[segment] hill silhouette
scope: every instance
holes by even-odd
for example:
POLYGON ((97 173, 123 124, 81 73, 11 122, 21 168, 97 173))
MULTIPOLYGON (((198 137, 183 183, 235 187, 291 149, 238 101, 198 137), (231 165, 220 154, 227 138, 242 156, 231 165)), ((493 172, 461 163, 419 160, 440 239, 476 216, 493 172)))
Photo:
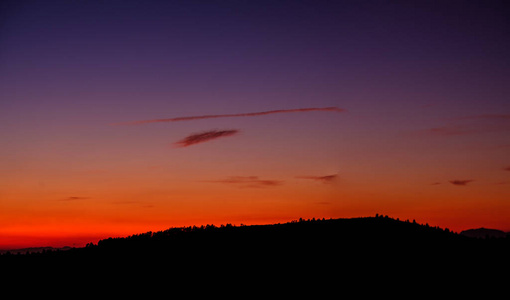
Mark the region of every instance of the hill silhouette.
POLYGON ((75 261, 87 259, 109 259, 124 261, 166 262, 174 268, 183 268, 208 265, 227 267, 248 268, 263 265, 270 267, 277 265, 325 266, 350 267, 358 265, 379 264, 401 265, 418 267, 433 262, 485 263, 489 260, 506 259, 510 244, 510 238, 492 239, 480 239, 470 238, 441 228, 418 224, 413 221, 404 221, 378 215, 374 217, 343 219, 317 219, 293 221, 288 223, 266 225, 234 226, 229 224, 218 226, 211 225, 173 228, 156 232, 148 232, 120 238, 108 238, 82 248, 73 248, 65 251, 51 250, 21 255, 2 255, 0 258, 38 256, 63 258, 67 261, 75 261))
POLYGON ((8 253, 13 254, 18 254, 18 253, 22 254, 33 253, 37 253, 51 251, 63 251, 67 250, 72 249, 72 248, 68 246, 65 246, 60 248, 48 247, 36 247, 22 248, 7 250, 0 250, 0 255, 8 253))
POLYGON ((363 296, 368 291, 380 293, 386 289, 403 291, 411 288, 418 293, 428 292, 443 295, 446 288, 454 290, 456 295, 460 292, 471 293, 470 286, 455 283, 460 279, 475 281, 479 286, 482 282, 503 280, 509 265, 510 238, 490 239, 470 238, 441 228, 380 216, 348 219, 300 220, 282 224, 237 226, 230 225, 170 228, 162 231, 143 233, 121 238, 108 238, 82 248, 74 248, 67 250, 48 250, 37 253, 0 255, 0 263, 5 274, 19 282, 26 283, 25 277, 62 286, 77 285, 84 289, 100 287, 103 294, 105 286, 117 295, 133 296, 137 288, 147 290, 141 293, 146 296, 168 290, 168 296, 177 291, 192 295, 211 295, 215 293, 235 293, 236 298, 256 294, 265 297, 276 294, 303 296, 304 291, 313 296, 356 293, 363 296))
POLYGON ((507 233, 503 231, 495 229, 489 229, 485 228, 481 227, 483 228, 474 229, 470 229, 460 232, 460 234, 468 237, 479 238, 503 238, 507 237, 510 233, 507 233))

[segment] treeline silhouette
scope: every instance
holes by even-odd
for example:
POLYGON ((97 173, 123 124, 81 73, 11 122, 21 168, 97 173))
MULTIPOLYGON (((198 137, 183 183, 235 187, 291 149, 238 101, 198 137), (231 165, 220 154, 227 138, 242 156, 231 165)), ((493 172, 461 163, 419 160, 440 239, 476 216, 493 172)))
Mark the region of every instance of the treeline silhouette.
POLYGON ((403 221, 385 216, 344 219, 301 219, 287 223, 267 225, 244 225, 236 226, 229 224, 219 226, 209 225, 172 228, 162 231, 137 234, 128 237, 103 239, 96 244, 90 243, 84 248, 73 248, 65 251, 53 250, 24 254, 3 254, 0 258, 31 257, 51 257, 62 258, 71 262, 86 259, 142 260, 148 263, 167 261, 174 268, 186 268, 199 265, 210 265, 226 267, 247 268, 263 265, 269 267, 285 265, 318 266, 333 266, 340 267, 371 264, 400 265, 419 267, 432 262, 444 261, 460 263, 497 263, 501 259, 507 259, 510 248, 510 238, 490 239, 481 239, 471 238, 440 228, 407 220, 403 221))

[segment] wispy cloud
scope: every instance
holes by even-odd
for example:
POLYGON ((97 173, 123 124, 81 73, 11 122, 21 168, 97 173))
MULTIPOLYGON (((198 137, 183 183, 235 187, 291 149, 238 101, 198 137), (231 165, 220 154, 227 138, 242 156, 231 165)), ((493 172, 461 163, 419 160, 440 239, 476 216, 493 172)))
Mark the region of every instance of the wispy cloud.
POLYGON ((330 183, 334 181, 339 176, 336 174, 332 174, 334 175, 318 176, 297 176, 294 178, 304 179, 308 179, 318 181, 324 183, 330 183))
POLYGON ((162 119, 156 119, 136 121, 130 122, 116 123, 111 125, 138 125, 151 123, 170 122, 190 121, 195 120, 210 119, 219 118, 242 117, 249 117, 262 116, 272 114, 290 113, 305 112, 320 111, 327 112, 345 112, 346 110, 341 108, 335 107, 326 107, 324 108, 309 108, 287 109, 258 112, 247 113, 229 114, 207 115, 179 117, 162 119))
POLYGON ((425 130, 424 133, 428 133, 433 135, 442 136, 448 136, 461 135, 473 133, 474 133, 480 130, 478 129, 471 129, 464 127, 466 126, 450 125, 452 126, 447 126, 432 128, 425 130))
POLYGON ((144 208, 151 208, 155 207, 154 205, 149 203, 145 203, 144 201, 130 200, 124 200, 120 201, 115 201, 111 202, 111 204, 118 205, 133 205, 144 208))
POLYGON ((452 183, 451 184, 459 186, 464 186, 473 181, 475 180, 452 180, 448 182, 452 183))
POLYGON ((192 134, 177 142, 174 144, 178 147, 186 147, 200 143, 206 142, 222 137, 232 136, 240 132, 237 130, 220 130, 222 131, 215 130, 211 130, 213 131, 208 131, 200 133, 192 134))
POLYGON ((510 166, 507 167, 502 170, 510 171, 510 166))
POLYGON ((438 136, 453 136, 473 134, 496 132, 503 132, 510 131, 510 114, 478 114, 480 115, 475 115, 460 117, 446 119, 450 123, 445 125, 418 131, 422 134, 438 136))
POLYGON ((90 197, 73 196, 71 196, 66 198, 60 199, 58 200, 60 201, 72 201, 83 200, 90 199, 90 197))
POLYGON ((453 120, 510 120, 510 114, 480 114, 478 115, 474 115, 461 117, 453 118, 453 120))
POLYGON ((510 144, 500 144, 498 145, 497 145, 493 148, 499 149, 510 148, 510 144))
POLYGON ((502 185, 510 184, 510 181, 499 181, 501 182, 498 182, 495 184, 502 185))
POLYGON ((241 187, 246 188, 250 188, 273 187, 283 185, 283 181, 277 180, 260 179, 258 176, 232 176, 225 179, 217 180, 212 180, 202 181, 204 182, 217 183, 230 184, 241 187))

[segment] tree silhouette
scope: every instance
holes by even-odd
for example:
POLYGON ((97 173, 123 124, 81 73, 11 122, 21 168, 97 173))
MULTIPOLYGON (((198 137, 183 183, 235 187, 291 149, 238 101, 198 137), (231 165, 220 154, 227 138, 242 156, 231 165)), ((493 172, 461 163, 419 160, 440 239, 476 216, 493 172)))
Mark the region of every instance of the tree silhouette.
MULTIPOLYGON (((101 240, 96 244, 88 243, 84 248, 75 248, 65 251, 44 251, 40 253, 21 254, 20 257, 31 256, 44 256, 67 257, 79 260, 86 258, 105 258, 131 260, 137 258, 143 258, 153 263, 170 259, 174 267, 185 266, 191 262, 207 264, 218 262, 228 265, 236 266, 241 264, 247 266, 279 264, 283 261, 311 264, 329 265, 370 260, 402 262, 404 257, 423 257, 440 260, 463 253, 482 258, 484 253, 489 253, 491 258, 510 251, 510 238, 492 239, 473 239, 452 232, 448 229, 417 224, 415 220, 411 223, 376 214, 376 217, 345 219, 310 219, 270 225, 246 225, 236 226, 229 223, 218 227, 212 224, 174 228, 170 228, 162 231, 142 233, 123 238, 109 238, 101 240)), ((13 257, 12 252, 5 252, 0 258, 13 257)))

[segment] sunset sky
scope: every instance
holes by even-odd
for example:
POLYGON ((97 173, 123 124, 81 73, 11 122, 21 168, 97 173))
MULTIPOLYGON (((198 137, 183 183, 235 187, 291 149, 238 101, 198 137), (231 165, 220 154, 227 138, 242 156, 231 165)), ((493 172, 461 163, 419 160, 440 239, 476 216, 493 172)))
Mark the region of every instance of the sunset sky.
POLYGON ((0 249, 33 246, 79 246, 111 236, 121 236, 179 226, 214 224, 265 224, 307 218, 340 218, 382 214, 459 231, 480 226, 510 231, 510 6, 509 1, 286 1, 236 0, 198 1, 13 1, 0 3, 0 249))

